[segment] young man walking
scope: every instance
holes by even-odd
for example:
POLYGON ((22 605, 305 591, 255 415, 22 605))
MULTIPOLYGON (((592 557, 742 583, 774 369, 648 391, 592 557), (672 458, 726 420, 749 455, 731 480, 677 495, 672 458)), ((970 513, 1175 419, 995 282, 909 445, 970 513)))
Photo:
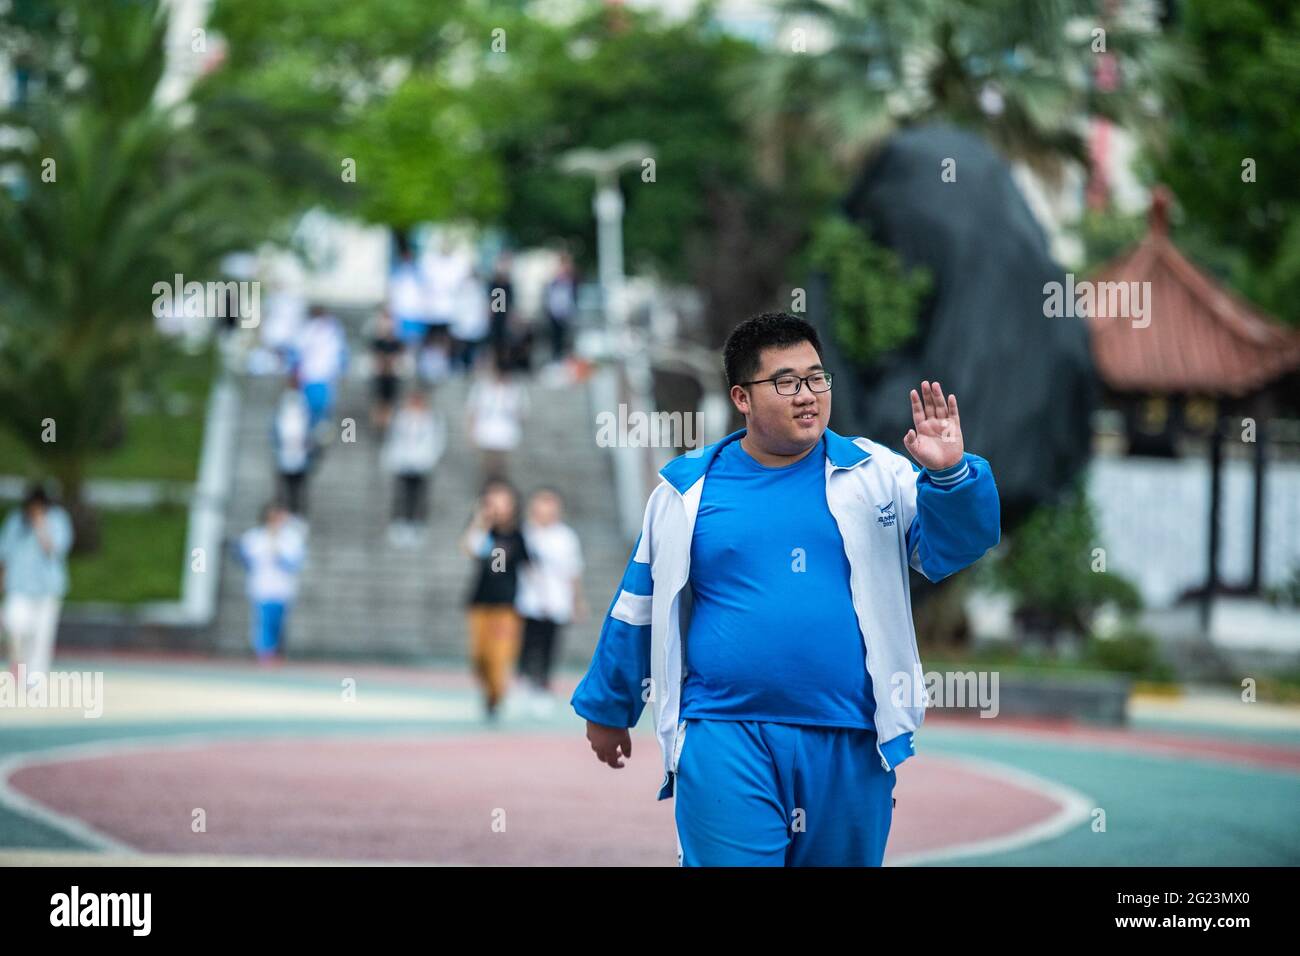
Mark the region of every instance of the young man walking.
POLYGON ((665 772, 658 799, 675 796, 679 864, 880 866, 890 828, 896 767, 910 755, 927 703, 910 608, 908 565, 935 582, 974 562, 1000 540, 1000 502, 987 460, 965 451, 956 399, 928 380, 910 394, 914 425, 902 442, 920 468, 874 440, 842 437, 829 429, 832 373, 823 367, 817 333, 807 322, 784 313, 766 313, 739 324, 723 348, 731 398, 747 427, 668 463, 647 505, 641 533, 607 614, 591 666, 571 699, 598 759, 617 769, 631 754, 630 730, 651 701, 665 772))

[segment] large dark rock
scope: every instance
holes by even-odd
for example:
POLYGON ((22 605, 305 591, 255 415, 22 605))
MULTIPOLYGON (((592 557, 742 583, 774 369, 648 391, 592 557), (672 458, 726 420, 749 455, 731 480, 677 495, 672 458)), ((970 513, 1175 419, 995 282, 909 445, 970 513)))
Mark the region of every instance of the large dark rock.
MULTIPOLYGON (((899 132, 873 157, 844 201, 844 212, 882 244, 896 251, 907 266, 925 266, 933 277, 933 291, 920 316, 918 337, 874 367, 855 369, 828 343, 828 363, 843 375, 836 385, 833 427, 843 434, 862 434, 905 454, 901 438, 912 424, 907 392, 925 379, 936 379, 959 398, 967 449, 990 460, 1000 491, 1004 529, 1014 526, 1034 505, 1052 499, 1088 460, 1090 441, 1090 415, 1099 395, 1083 320, 1044 317, 1044 284, 1064 280, 1064 271, 1051 259, 1047 239, 1012 179, 1007 164, 979 137, 951 126, 926 126, 899 132), (942 163, 949 158, 956 160, 956 182, 941 181, 942 163)), ((827 344, 831 338, 825 285, 814 280, 809 296, 810 316, 827 344)))

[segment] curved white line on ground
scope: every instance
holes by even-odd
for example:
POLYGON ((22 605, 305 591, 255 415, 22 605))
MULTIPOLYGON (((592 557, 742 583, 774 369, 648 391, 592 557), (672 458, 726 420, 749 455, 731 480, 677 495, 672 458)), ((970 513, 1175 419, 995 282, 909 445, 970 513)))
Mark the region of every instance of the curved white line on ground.
POLYGON ((983 758, 934 752, 937 760, 962 765, 973 772, 998 779, 1040 794, 1058 804, 1058 810, 1045 820, 1003 836, 955 844, 951 846, 904 855, 887 861, 888 866, 907 866, 948 861, 965 857, 1014 851, 1036 843, 1055 838, 1089 820, 1092 809, 1098 805, 1094 799, 1073 788, 1006 764, 983 758))
MULTIPOLYGON (((26 816, 102 852, 136 856, 140 851, 100 831, 76 817, 54 810, 14 789, 10 782, 11 775, 22 769, 77 760, 117 756, 144 751, 191 749, 225 743, 319 739, 337 735, 304 733, 264 734, 207 732, 203 733, 158 737, 134 737, 55 746, 14 754, 0 761, 0 805, 21 815, 26 816)), ((428 729, 414 728, 380 735, 338 734, 342 737, 382 736, 386 739, 408 735, 424 736, 428 729)), ((21 848, 9 847, 4 850, 15 850, 21 848)))
MULTIPOLYGON (((377 734, 322 734, 297 732, 264 734, 209 732, 163 737, 136 737, 57 746, 18 754, 0 761, 0 805, 37 820, 102 852, 131 857, 142 852, 100 831, 76 817, 55 811, 15 790, 10 783, 10 775, 21 769, 82 759, 103 758, 148 751, 192 749, 221 744, 302 740, 376 738, 389 740, 406 736, 424 737, 428 732, 425 728, 404 729, 377 734)), ((1057 802, 1059 808, 1050 818, 1008 835, 910 854, 886 861, 888 866, 907 866, 950 860, 964 857, 1012 851, 1056 837, 1088 820, 1097 801, 1074 789, 1020 769, 990 759, 935 753, 935 759, 966 766, 968 770, 1007 781, 1057 802)), ((159 858, 170 858, 173 854, 150 854, 159 858)), ((10 853, 23 848, 11 847, 3 850, 10 853)), ((393 861, 394 865, 423 865, 393 861)))
POLYGON ((28 762, 27 757, 44 755, 45 751, 38 751, 31 754, 18 754, 0 761, 0 805, 20 816, 35 820, 82 843, 106 852, 128 855, 138 852, 127 845, 97 830, 78 818, 55 811, 17 791, 10 784, 9 778, 11 774, 27 766, 57 761, 37 759, 28 762))

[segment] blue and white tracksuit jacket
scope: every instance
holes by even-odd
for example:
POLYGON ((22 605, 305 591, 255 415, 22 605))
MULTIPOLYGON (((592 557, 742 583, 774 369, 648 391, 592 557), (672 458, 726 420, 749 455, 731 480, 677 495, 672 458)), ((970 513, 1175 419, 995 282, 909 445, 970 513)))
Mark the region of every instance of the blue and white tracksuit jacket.
MULTIPOLYGON (((913 734, 923 721, 926 699, 911 610, 908 565, 935 583, 974 562, 1000 541, 1000 502, 989 463, 968 452, 957 465, 938 473, 918 469, 910 459, 866 438, 846 438, 826 429, 826 500, 843 538, 853 601, 865 647, 865 662, 874 692, 877 749, 884 769, 889 772, 914 752, 913 734)), ((635 727, 647 702, 654 702, 654 717, 665 773, 657 799, 671 798, 684 732, 679 716, 683 676, 683 640, 690 623, 690 557, 694 525, 707 472, 719 449, 746 434, 743 428, 713 444, 672 459, 661 471, 662 480, 648 498, 641 530, 619 588, 607 611, 592 662, 570 701, 578 715, 605 726, 635 727)))

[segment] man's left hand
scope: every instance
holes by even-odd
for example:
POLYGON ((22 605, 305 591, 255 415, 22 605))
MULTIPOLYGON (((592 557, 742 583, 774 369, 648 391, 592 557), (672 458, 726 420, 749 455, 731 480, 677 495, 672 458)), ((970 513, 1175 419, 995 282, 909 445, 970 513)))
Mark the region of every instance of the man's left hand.
POLYGON ((952 393, 945 397, 938 382, 923 381, 919 395, 915 388, 910 393, 914 427, 903 438, 905 447, 919 465, 934 472, 956 464, 963 458, 964 446, 956 397, 952 393))

